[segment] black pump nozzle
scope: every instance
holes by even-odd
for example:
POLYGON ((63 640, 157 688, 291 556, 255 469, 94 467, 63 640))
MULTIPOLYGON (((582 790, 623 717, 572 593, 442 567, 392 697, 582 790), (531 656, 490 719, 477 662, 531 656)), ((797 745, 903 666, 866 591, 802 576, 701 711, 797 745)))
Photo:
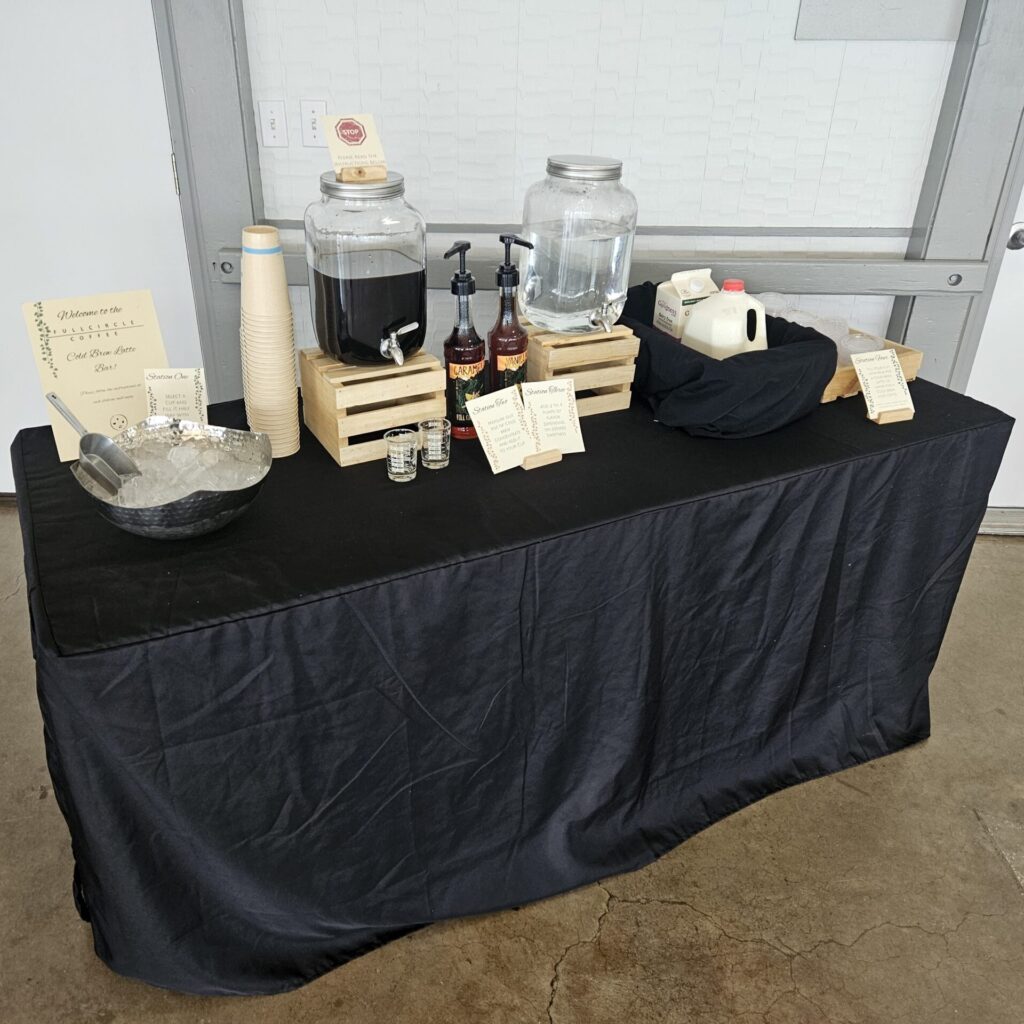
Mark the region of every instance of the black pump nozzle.
POLYGON ((516 287, 519 282, 518 268, 511 261, 511 248, 513 244, 522 246, 530 249, 534 248, 533 244, 514 234, 501 234, 498 239, 505 245, 505 262, 497 269, 496 282, 499 287, 516 287))
POLYGON ((454 274, 451 280, 451 293, 457 295, 472 295, 476 289, 474 276, 466 268, 466 255, 471 247, 470 241, 456 241, 450 249, 443 256, 447 259, 458 253, 460 266, 458 271, 454 274))

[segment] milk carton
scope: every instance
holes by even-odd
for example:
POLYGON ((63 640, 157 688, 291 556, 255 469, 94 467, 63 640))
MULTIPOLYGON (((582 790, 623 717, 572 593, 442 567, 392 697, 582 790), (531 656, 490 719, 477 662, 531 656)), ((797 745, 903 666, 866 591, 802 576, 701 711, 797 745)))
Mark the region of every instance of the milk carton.
POLYGON ((677 272, 669 280, 658 285, 653 322, 655 327, 676 338, 681 338, 687 321, 696 304, 719 290, 712 280, 710 268, 677 272))

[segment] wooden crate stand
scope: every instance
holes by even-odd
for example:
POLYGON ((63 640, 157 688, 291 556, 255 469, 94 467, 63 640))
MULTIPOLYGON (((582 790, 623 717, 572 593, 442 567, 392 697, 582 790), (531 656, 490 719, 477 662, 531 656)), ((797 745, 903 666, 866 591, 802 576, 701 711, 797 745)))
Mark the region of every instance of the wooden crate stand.
POLYGON ((584 416, 626 409, 630 404, 636 357, 639 349, 639 340, 628 327, 615 326, 610 333, 570 334, 556 334, 527 324, 529 336, 527 378, 530 382, 573 377, 579 415, 584 416))
POLYGON ((386 457, 386 444, 380 434, 393 427, 412 426, 424 419, 445 416, 445 372, 436 357, 419 351, 402 365, 349 366, 324 355, 319 349, 303 349, 299 354, 305 424, 340 466, 349 466, 386 457))
MULTIPOLYGON (((828 403, 840 398, 852 397, 862 392, 855 369, 851 366, 838 366, 835 373, 823 393, 820 403, 828 403)), ((895 350, 906 379, 909 383, 916 378, 923 361, 923 352, 885 339, 885 347, 895 350)), ((851 329, 852 334, 862 334, 862 332, 851 329)))

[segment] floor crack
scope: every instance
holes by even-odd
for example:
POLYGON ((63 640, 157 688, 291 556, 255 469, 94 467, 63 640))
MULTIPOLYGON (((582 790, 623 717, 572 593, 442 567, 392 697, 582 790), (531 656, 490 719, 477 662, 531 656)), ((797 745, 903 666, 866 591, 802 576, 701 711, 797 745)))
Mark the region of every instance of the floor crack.
POLYGON ((796 956, 796 951, 782 943, 778 943, 762 937, 743 937, 729 932, 716 918, 685 900, 655 897, 638 897, 630 898, 611 895, 613 900, 627 904, 642 905, 654 904, 658 905, 679 906, 689 910, 709 923, 726 938, 738 943, 762 945, 787 957, 796 956))
POLYGON ((603 906, 596 920, 593 934, 586 938, 580 939, 565 948, 554 964, 550 985, 547 1013, 549 1024, 554 1024, 554 1005, 561 982, 561 973, 562 967, 569 954, 578 947, 595 943, 599 940, 604 921, 609 912, 613 896, 603 885, 597 884, 597 888, 604 893, 604 901, 603 906))
POLYGON ((958 931, 970 917, 1002 917, 1002 914, 989 914, 976 911, 966 911, 954 927, 944 930, 933 930, 917 924, 905 924, 889 921, 879 922, 863 930, 850 941, 846 942, 832 937, 820 940, 809 947, 793 951, 795 956, 806 958, 824 945, 832 945, 850 950, 869 934, 886 927, 902 931, 915 931, 925 935, 942 938, 948 944, 949 937, 958 931))

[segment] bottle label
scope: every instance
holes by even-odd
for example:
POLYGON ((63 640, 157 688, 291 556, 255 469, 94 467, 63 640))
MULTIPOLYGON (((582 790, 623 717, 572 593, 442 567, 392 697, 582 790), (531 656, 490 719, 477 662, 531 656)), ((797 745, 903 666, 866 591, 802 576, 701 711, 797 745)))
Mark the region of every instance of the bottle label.
POLYGON ((449 373, 451 394, 453 398, 451 416, 453 425, 464 426, 473 426, 466 405, 466 401, 484 395, 485 360, 469 364, 449 363, 449 373))
POLYGON ((496 359, 497 375, 497 387, 501 389, 526 382, 527 370, 527 352, 508 355, 498 354, 496 359))

